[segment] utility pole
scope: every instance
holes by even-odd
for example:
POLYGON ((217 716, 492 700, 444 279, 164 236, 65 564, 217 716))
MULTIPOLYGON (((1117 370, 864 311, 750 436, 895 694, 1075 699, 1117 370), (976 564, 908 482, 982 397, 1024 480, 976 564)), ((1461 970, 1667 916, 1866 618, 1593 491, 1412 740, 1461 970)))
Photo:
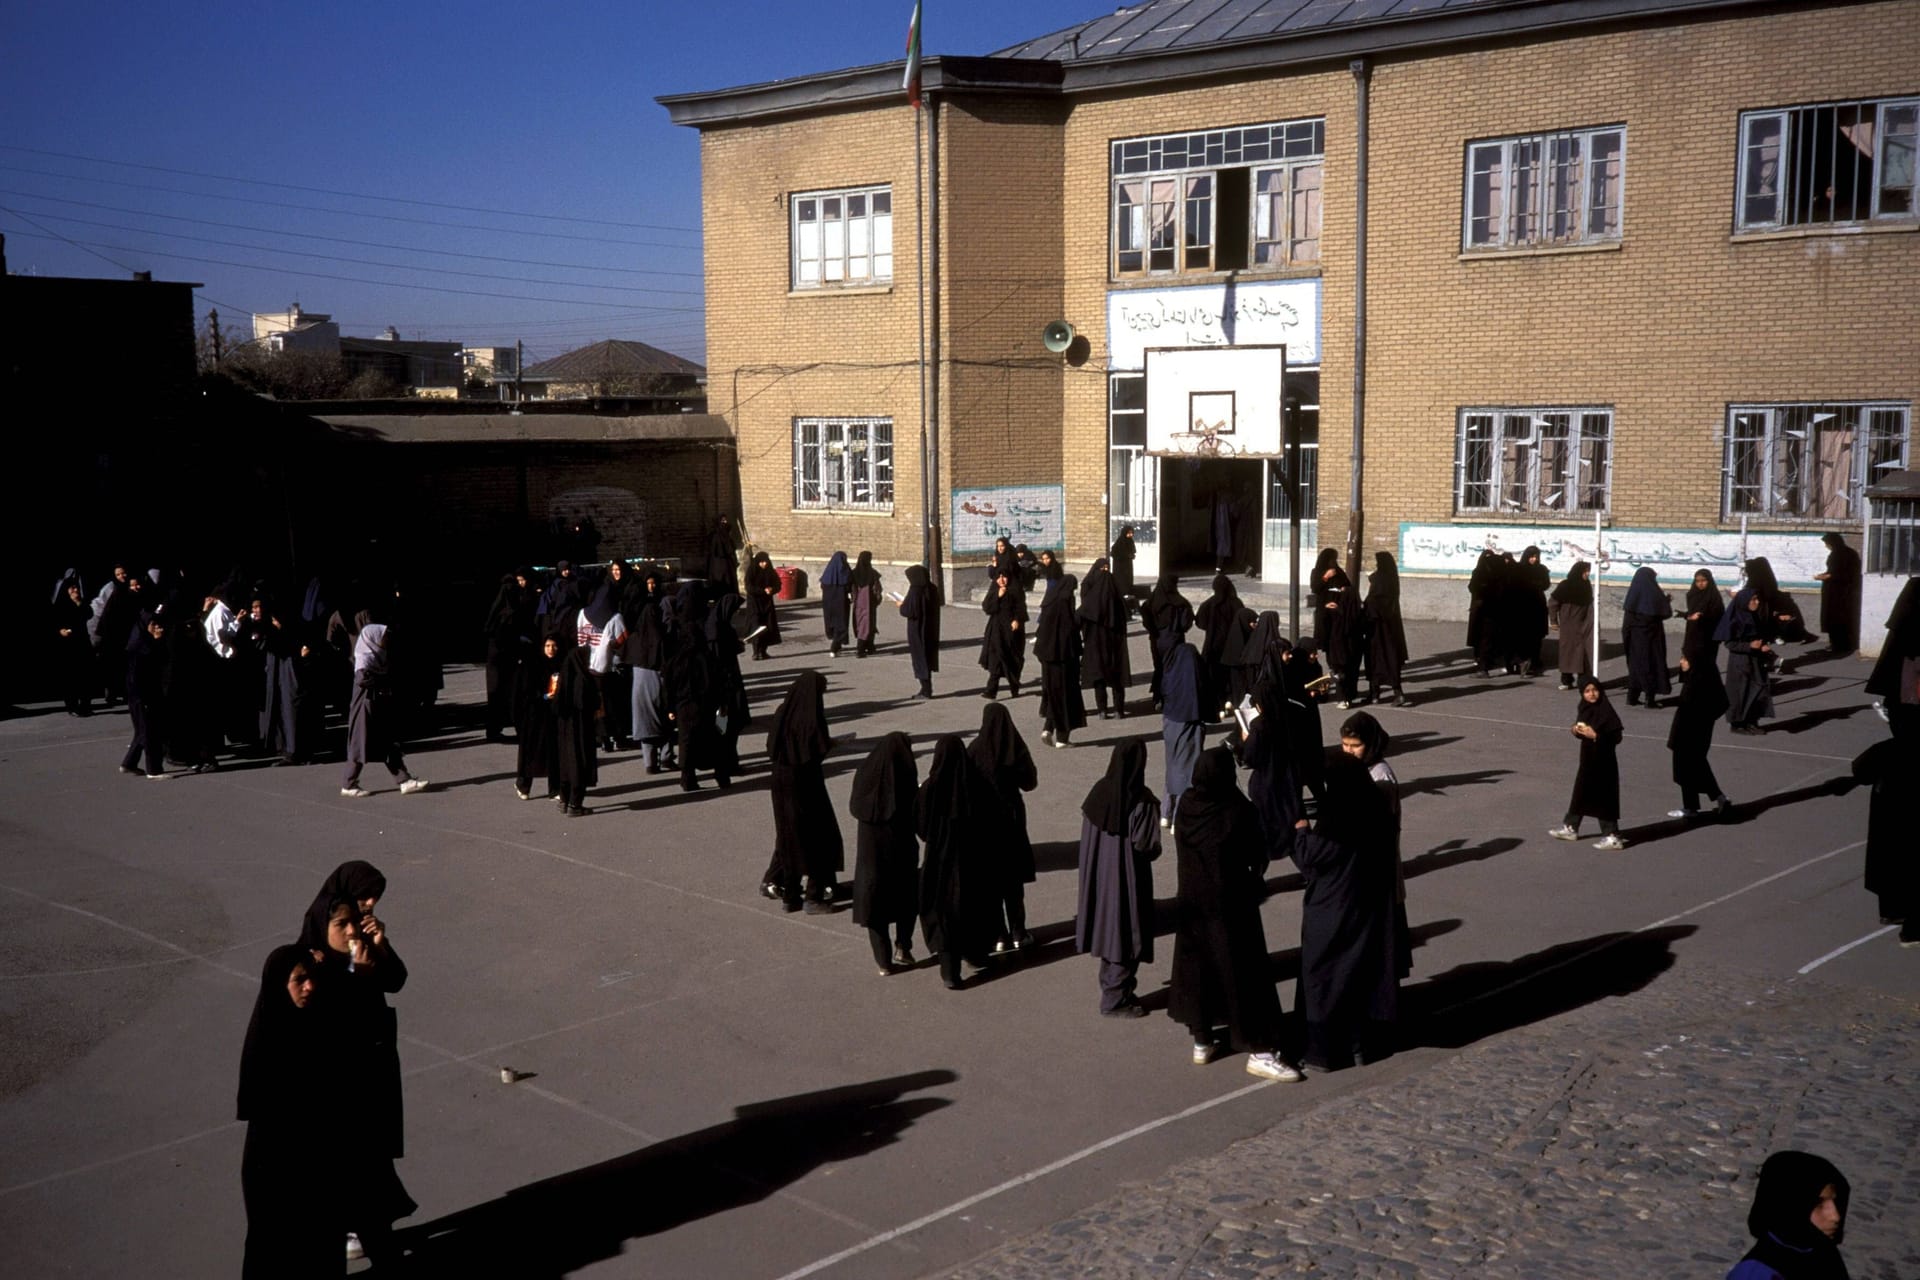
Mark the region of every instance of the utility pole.
POLYGON ((217 308, 210 308, 209 316, 210 340, 214 367, 219 369, 223 358, 223 336, 220 326, 217 308))
POLYGON ((524 367, 524 342, 517 339, 516 344, 515 377, 515 412, 520 411, 524 395, 523 371, 524 367))

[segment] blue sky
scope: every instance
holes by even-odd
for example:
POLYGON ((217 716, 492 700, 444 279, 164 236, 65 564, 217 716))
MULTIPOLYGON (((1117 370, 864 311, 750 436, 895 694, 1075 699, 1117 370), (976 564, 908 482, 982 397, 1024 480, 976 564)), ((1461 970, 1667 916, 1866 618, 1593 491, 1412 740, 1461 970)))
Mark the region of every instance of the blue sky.
MULTIPOLYGON (((840 0, 839 4, 591 2, 548 5, 345 0, 311 5, 99 3, 88 0, 12 0, 0 6, 0 223, 10 272, 115 277, 126 268, 203 283, 199 312, 281 311, 291 302, 336 316, 346 333, 377 334, 391 323, 407 336, 527 345, 532 360, 606 337, 635 338, 703 359, 697 134, 671 125, 653 98, 901 58, 911 0, 840 0)), ((932 0, 925 16, 926 53, 981 54, 1107 11, 1099 0, 932 0)))

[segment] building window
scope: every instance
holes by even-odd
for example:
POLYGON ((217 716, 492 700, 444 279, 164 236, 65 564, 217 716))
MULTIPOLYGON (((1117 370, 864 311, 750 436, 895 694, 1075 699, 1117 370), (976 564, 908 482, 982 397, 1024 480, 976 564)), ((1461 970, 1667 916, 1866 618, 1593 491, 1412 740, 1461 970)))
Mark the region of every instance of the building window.
POLYGON ((1725 437, 1723 515, 1729 519, 1744 515, 1817 520, 1857 520, 1860 488, 1906 466, 1909 408, 1906 404, 1870 403, 1829 404, 1748 404, 1729 407, 1725 437))
POLYGON ((1610 480, 1611 409, 1591 408, 1472 408, 1459 413, 1456 470, 1456 511, 1506 514, 1568 515, 1607 510, 1610 480))
MULTIPOLYGON (((1146 454, 1145 376, 1139 373, 1114 373, 1109 378, 1109 412, 1110 448, 1108 505, 1110 521, 1130 523, 1150 528, 1157 516, 1158 459, 1146 454)), ((1136 527, 1136 537, 1146 530, 1136 527)))
POLYGON ((1325 122, 1315 119, 1117 141, 1112 144, 1113 273, 1116 277, 1183 274, 1318 264, 1325 122))
POLYGON ((1862 101, 1748 112, 1740 117, 1739 193, 1736 225, 1740 231, 1913 219, 1920 215, 1916 189, 1916 130, 1920 117, 1920 97, 1862 101))
POLYGON ((792 280, 795 289, 886 283, 892 279, 891 187, 880 186, 840 191, 811 192, 796 195, 790 200, 793 257, 792 280))
POLYGON ((1617 242, 1622 236, 1625 127, 1615 126, 1472 142, 1467 146, 1463 246, 1467 250, 1509 249, 1617 242))
POLYGON ((844 509, 890 511, 893 503, 892 420, 888 418, 800 418, 794 420, 794 508, 799 509, 844 509))

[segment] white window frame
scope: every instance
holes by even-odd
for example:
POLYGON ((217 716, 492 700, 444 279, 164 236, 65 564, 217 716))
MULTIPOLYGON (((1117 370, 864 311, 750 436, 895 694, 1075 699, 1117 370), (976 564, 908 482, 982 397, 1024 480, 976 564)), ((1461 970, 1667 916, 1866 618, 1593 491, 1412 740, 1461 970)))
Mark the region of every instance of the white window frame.
POLYGON ((1238 217, 1244 225, 1247 261, 1244 270, 1318 266, 1324 209, 1324 119, 1311 117, 1291 121, 1117 140, 1110 146, 1110 276, 1117 279, 1202 275, 1217 273, 1221 223, 1238 217), (1221 208, 1222 172, 1245 170, 1246 209, 1236 211, 1221 208))
POLYGON ((1465 148, 1461 242, 1463 252, 1484 252, 1616 243, 1623 239, 1627 149, 1626 126, 1614 125, 1470 141, 1465 148), (1604 148, 1603 159, 1595 161, 1595 153, 1604 148))
POLYGON ((1609 406, 1477 406, 1461 408, 1457 414, 1454 499, 1455 515, 1477 514, 1575 519, 1609 510, 1613 474, 1614 410, 1609 406), (1583 479, 1583 473, 1602 472, 1599 481, 1583 479))
POLYGON ((1906 468, 1911 426, 1911 404, 1899 401, 1741 402, 1728 406, 1723 433, 1722 519, 1735 520, 1743 515, 1826 524, 1854 524, 1861 518, 1861 489, 1886 473, 1906 468), (1832 446, 1823 449, 1821 436, 1832 433, 1832 446))
POLYGON ((1920 221, 1920 165, 1916 165, 1916 148, 1920 146, 1920 97, 1908 96, 1820 103, 1742 112, 1739 118, 1735 230, 1746 232, 1920 221), (1825 192, 1836 187, 1840 140, 1831 140, 1825 173, 1829 186, 1819 186, 1821 138, 1830 129, 1858 151, 1864 145, 1872 150, 1866 177, 1866 217, 1859 216, 1862 178, 1856 166, 1848 205, 1852 216, 1838 217, 1838 198, 1829 200, 1825 192))
POLYGON ((793 421, 793 509, 892 512, 894 499, 892 417, 796 417, 793 421))
POLYGON ((873 185, 796 193, 789 198, 790 280, 792 290, 870 286, 891 283, 893 266, 891 188, 888 184, 873 185))

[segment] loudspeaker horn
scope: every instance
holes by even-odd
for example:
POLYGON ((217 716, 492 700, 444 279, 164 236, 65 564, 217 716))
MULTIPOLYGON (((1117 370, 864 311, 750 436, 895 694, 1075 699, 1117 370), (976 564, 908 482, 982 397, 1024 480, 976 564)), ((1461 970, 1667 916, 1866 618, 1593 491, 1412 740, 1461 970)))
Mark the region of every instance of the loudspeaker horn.
POLYGON ((1049 352, 1060 353, 1066 351, 1073 341, 1076 333, 1074 326, 1063 320, 1057 320, 1048 324, 1043 331, 1042 340, 1045 347, 1049 352))

